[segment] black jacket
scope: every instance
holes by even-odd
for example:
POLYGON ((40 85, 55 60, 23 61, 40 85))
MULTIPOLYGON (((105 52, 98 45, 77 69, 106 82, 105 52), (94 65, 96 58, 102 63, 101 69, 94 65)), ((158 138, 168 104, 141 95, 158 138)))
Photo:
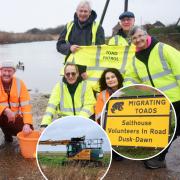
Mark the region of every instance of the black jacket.
MULTIPOLYGON (((97 16, 95 11, 92 10, 91 14, 87 21, 86 22, 82 24, 80 23, 76 14, 75 12, 74 17, 74 24, 72 28, 71 32, 69 35, 69 42, 66 42, 65 39, 67 31, 67 30, 66 26, 60 35, 60 36, 57 43, 57 51, 65 55, 69 55, 71 53, 70 50, 70 46, 75 44, 78 45, 91 45, 92 43, 92 25, 95 20, 97 16)), ((95 44, 98 45, 105 44, 105 40, 104 31, 102 27, 100 25, 97 30, 96 36, 96 40, 95 44)))

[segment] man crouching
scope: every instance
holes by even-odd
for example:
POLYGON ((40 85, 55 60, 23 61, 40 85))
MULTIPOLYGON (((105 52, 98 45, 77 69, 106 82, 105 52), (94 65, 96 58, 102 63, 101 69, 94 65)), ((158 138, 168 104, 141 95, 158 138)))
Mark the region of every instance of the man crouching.
POLYGON ((15 75, 16 69, 14 63, 9 61, 4 61, 0 66, 0 72, 1 70, 0 77, 0 127, 2 130, 4 134, 5 140, 5 142, 13 142, 13 137, 11 136, 16 136, 18 132, 22 131, 27 134, 31 132, 33 128, 32 123, 32 118, 30 101, 30 97, 27 89, 23 81, 13 76, 15 75))

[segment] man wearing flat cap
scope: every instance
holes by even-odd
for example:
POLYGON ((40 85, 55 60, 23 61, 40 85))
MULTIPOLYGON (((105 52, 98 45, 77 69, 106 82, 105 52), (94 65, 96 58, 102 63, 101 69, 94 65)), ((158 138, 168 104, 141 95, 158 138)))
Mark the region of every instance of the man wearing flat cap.
POLYGON ((120 28, 118 32, 110 39, 108 44, 111 45, 120 45, 127 46, 131 44, 130 38, 128 38, 128 34, 130 30, 134 25, 135 21, 135 18, 134 13, 133 13, 129 11, 125 11, 127 12, 123 12, 119 17, 119 21, 120 19, 119 24, 120 28))
MULTIPOLYGON (((131 42, 129 38, 128 39, 128 34, 130 30, 134 25, 135 19, 135 17, 133 13, 129 11, 127 11, 123 13, 119 16, 119 24, 120 28, 118 32, 109 40, 108 45, 113 45, 126 46, 130 46, 131 44, 131 42)), ((118 161, 122 160, 123 158, 117 154, 113 151, 113 159, 117 160, 118 161)), ((127 63, 128 62, 125 62, 124 67, 126 67, 127 63)), ((123 73, 122 71, 121 73, 123 73)))
POLYGON ((2 130, 4 134, 5 140, 5 142, 10 142, 14 141, 12 136, 16 136, 18 132, 22 131, 27 134, 31 132, 33 128, 32 125, 32 118, 30 101, 30 97, 27 89, 23 81, 19 79, 14 76, 16 69, 16 68, 13 62, 9 61, 4 61, 0 66, 0 127, 2 130))

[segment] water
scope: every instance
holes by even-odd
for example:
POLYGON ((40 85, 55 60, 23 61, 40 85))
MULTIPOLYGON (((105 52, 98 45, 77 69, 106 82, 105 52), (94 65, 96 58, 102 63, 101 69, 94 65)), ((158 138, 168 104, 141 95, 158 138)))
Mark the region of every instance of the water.
POLYGON ((0 61, 6 60, 10 60, 16 62, 20 61, 24 63, 25 67, 25 71, 17 70, 16 75, 18 77, 24 81, 28 89, 31 89, 32 92, 35 92, 50 93, 55 84, 59 79, 59 74, 60 70, 63 66, 64 56, 57 52, 56 47, 56 41, 45 41, 41 42, 21 43, 16 44, 0 45, 0 61))

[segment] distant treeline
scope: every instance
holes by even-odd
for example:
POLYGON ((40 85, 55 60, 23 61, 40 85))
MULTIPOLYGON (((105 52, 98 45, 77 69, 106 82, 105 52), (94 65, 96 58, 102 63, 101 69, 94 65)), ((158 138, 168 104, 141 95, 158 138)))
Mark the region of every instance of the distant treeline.
POLYGON ((170 25, 172 26, 168 26, 163 28, 152 28, 148 29, 148 33, 156 38, 160 41, 168 44, 178 49, 179 51, 180 49, 180 26, 176 26, 170 25))
MULTIPOLYGON (((0 30, 0 44, 14 43, 27 42, 40 41, 44 41, 57 40, 60 34, 64 28, 64 25, 62 25, 55 28, 54 28, 43 29, 33 28, 23 33, 17 33, 1 32, 0 30)), ((163 42, 171 45, 175 47, 180 50, 180 26, 171 25, 166 27, 158 27, 158 28, 148 24, 144 26, 145 27, 150 35, 154 36, 155 37, 159 40, 163 42)), ((107 42, 109 38, 107 36, 106 41, 107 42)))
POLYGON ((31 29, 27 31, 26 32, 26 33, 35 34, 44 34, 59 35, 61 33, 64 28, 64 25, 60 25, 62 26, 59 26, 55 28, 49 28, 44 30, 36 28, 31 29))
POLYGON ((18 43, 27 42, 40 41, 44 41, 57 40, 58 37, 62 30, 63 30, 64 26, 63 25, 55 28, 49 28, 44 30, 35 28, 29 30, 23 33, 18 33, 4 32, 0 31, 0 44, 18 43))

